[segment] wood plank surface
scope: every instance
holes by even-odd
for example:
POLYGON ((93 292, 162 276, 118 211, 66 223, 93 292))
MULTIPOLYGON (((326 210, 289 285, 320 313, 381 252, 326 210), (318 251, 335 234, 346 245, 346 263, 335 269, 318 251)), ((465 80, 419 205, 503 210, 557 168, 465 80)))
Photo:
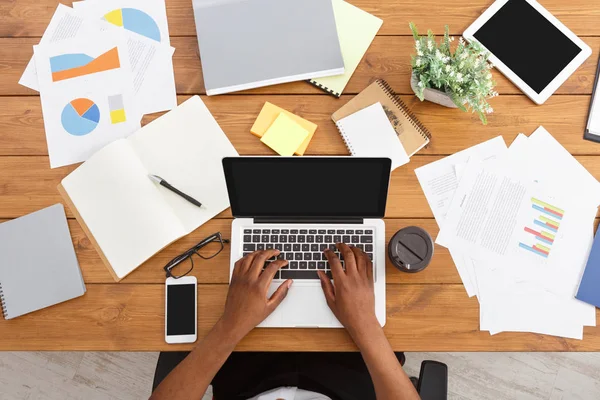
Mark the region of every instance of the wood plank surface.
MULTIPOLYGON (((193 232, 172 244, 145 263, 121 281, 120 284, 146 283, 163 284, 165 279, 163 268, 170 260, 192 247, 209 235, 216 232, 221 232, 225 238, 231 238, 231 219, 216 219, 210 221, 193 232)), ((386 257, 387 271, 387 282, 394 283, 449 283, 460 284, 461 282, 447 249, 436 245, 435 250, 435 256, 428 268, 421 273, 415 274, 403 273, 396 269, 386 257)), ((69 223, 71 233, 78 260, 86 283, 115 283, 99 256, 76 220, 72 219, 69 223)), ((213 284, 217 283, 226 284, 229 280, 229 271, 230 249, 228 245, 217 257, 210 260, 196 259, 195 266, 192 275, 196 276, 199 283, 213 284)), ((386 224, 386 238, 391 239, 394 233, 403 227, 415 225, 425 229, 435 238, 438 232, 437 224, 431 219, 387 219, 386 224)))
MULTIPOLYGON (((458 0, 442 2, 438 0, 355 0, 351 3, 383 19, 384 23, 379 33, 383 35, 410 35, 408 24, 412 20, 423 32, 430 28, 436 33, 443 33, 445 23, 449 25, 453 34, 461 33, 486 9, 492 4, 493 0, 458 0)), ((57 0, 5 0, 0 3, 0 37, 14 37, 33 36, 38 37, 42 35, 56 8, 57 0)), ((578 35, 600 35, 600 11, 595 0, 542 0, 541 4, 578 35)), ((166 0, 170 36, 192 36, 196 34, 191 0, 166 0)), ((64 1, 66 5, 71 5, 71 1, 64 1)))
MULTIPOLYGON (((0 320, 0 350, 127 350, 131 351, 190 350, 194 344, 168 345, 164 342, 164 285, 88 284, 86 294, 82 297, 9 321, 0 320)), ((493 336, 479 330, 478 304, 476 299, 468 299, 461 285, 442 285, 390 284, 387 288, 387 323, 384 329, 395 351, 589 351, 600 349, 600 329, 585 327, 583 341, 571 340, 534 334, 516 333, 504 333, 493 336)), ((239 345, 237 350, 296 351, 351 351, 357 350, 344 329, 255 329, 239 345)), ((219 318, 223 309, 227 291, 227 285, 198 285, 198 334, 201 339, 219 318)))
MULTIPOLYGON (((430 145, 419 152, 413 160, 422 155, 448 155, 502 134, 509 145, 519 132, 530 134, 541 124, 571 153, 577 155, 600 155, 600 146, 582 139, 587 119, 590 97, 586 95, 574 96, 553 96, 542 106, 536 105, 524 96, 501 96, 491 100, 495 111, 489 118, 488 126, 483 126, 476 115, 443 107, 427 102, 421 102, 414 96, 401 96, 401 98, 433 135, 430 145)), ((316 123, 318 128, 307 150, 307 155, 347 155, 347 151, 335 125, 331 120, 331 114, 353 97, 345 95, 340 99, 324 95, 258 95, 254 96, 238 95, 218 96, 201 96, 239 153, 247 155, 271 155, 275 154, 249 132, 252 125, 264 103, 269 101, 316 123)), ((0 156, 48 155, 39 97, 0 97, 0 156)), ((156 119, 160 113, 144 117, 144 124, 156 119)), ((179 97, 179 102, 185 101, 189 95, 179 97)), ((69 168, 55 170, 66 174, 69 168)), ((413 167, 413 161, 408 166, 413 167)))
MULTIPOLYGON (((57 169, 49 169, 48 158, 40 156, 17 156, 13 157, 0 157, 0 218, 14 218, 63 201, 56 188, 61 179, 74 169, 73 166, 57 169)), ((388 196, 386 212, 386 218, 433 218, 433 216, 413 170, 443 157, 439 156, 419 156, 412 158, 410 163, 395 170, 392 174, 388 196)), ((576 158, 596 179, 600 178, 600 165, 596 156, 577 156, 576 158)), ((229 209, 217 216, 217 218, 232 218, 229 209)), ((67 208, 67 215, 72 218, 72 213, 67 208)))
MULTIPOLYGON (((365 57, 358 67, 344 91, 345 94, 356 94, 366 87, 376 77, 384 79, 391 85, 397 94, 413 94, 410 84, 410 56, 413 52, 414 42, 411 36, 377 36, 371 45, 365 57)), ((36 38, 0 38, 0 94, 5 95, 36 95, 37 92, 17 84, 33 52, 32 47, 40 40, 36 38)), ((175 37, 170 44, 176 48, 173 59, 178 94, 204 94, 205 91, 196 37, 175 37)), ((597 57, 592 55, 558 90, 556 94, 591 94, 596 71, 597 57)), ((276 85, 240 92, 244 94, 323 94, 320 90, 305 82, 295 82, 281 85, 276 85)), ((497 90, 501 95, 523 93, 497 70, 492 72, 497 83, 497 90)), ((582 39, 592 48, 596 55, 600 49, 600 37, 586 37, 582 39)))
MULTIPOLYGON (((594 53, 543 106, 536 106, 499 72, 494 73, 501 96, 491 101, 495 111, 486 127, 481 125, 476 115, 417 101, 410 88, 410 55, 414 49, 407 22, 414 21, 423 33, 430 27, 436 34, 442 33, 444 24, 449 24, 453 34, 460 34, 494 0, 459 0, 445 3, 435 0, 351 0, 351 3, 384 19, 384 24, 349 83, 342 99, 336 99, 303 82, 272 86, 224 96, 202 98, 241 155, 269 155, 274 154, 248 132, 265 101, 273 102, 316 123, 319 127, 306 153, 310 155, 344 155, 348 153, 329 116, 376 78, 385 78, 434 136, 430 145, 392 175, 386 218, 386 239, 403 226, 420 225, 436 237, 438 229, 415 175, 414 169, 501 134, 509 144, 519 132, 528 134, 543 124, 596 178, 600 178, 600 146, 582 139, 600 48, 600 6, 597 0, 540 0, 543 5, 592 47, 594 53)), ((193 345, 167 346, 164 342, 164 264, 212 232, 220 231, 228 238, 230 234, 231 215, 229 210, 165 249, 117 285, 75 219, 68 221, 88 292, 83 297, 10 321, 0 320, 0 350, 164 350, 189 349, 193 345)), ((75 166, 50 170, 38 93, 18 85, 18 80, 58 4, 56 0, 9 0, 0 2, 0 220, 18 217, 62 201, 55 187, 75 166)), ((479 331, 478 300, 468 298, 447 250, 437 246, 431 266, 419 274, 400 273, 387 261, 387 335, 396 351, 600 351, 600 328, 586 328, 583 342, 532 334, 502 334, 495 336, 479 331)), ((204 94, 204 88, 191 0, 166 0, 170 32, 175 50, 174 65, 179 103, 193 94, 204 94)), ((238 350, 356 350, 343 329, 256 329, 239 346, 238 350)), ((229 266, 229 248, 213 260, 198 262, 194 271, 199 281, 199 337, 204 336, 221 313, 226 295, 229 266)), ((161 115, 145 116, 144 125, 161 115)))

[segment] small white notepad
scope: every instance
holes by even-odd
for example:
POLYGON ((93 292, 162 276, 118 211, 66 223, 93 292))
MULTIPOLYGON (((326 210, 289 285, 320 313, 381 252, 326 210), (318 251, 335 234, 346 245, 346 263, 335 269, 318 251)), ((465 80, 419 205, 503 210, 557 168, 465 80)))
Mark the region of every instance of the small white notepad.
POLYGON ((387 116, 380 102, 378 102, 357 112, 339 120, 336 124, 350 152, 353 156, 366 157, 389 157, 392 161, 392 170, 409 162, 410 160, 387 116))

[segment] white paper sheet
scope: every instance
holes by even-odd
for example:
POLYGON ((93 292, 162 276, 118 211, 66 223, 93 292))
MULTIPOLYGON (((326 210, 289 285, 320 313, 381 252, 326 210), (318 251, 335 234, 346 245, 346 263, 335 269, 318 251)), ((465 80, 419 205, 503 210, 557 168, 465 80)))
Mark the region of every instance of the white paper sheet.
POLYGON ((584 304, 572 298, 565 298, 549 292, 543 288, 526 282, 515 282, 512 277, 504 274, 500 268, 495 269, 485 265, 478 265, 476 270, 478 282, 482 295, 479 296, 480 306, 480 328, 494 334, 507 331, 518 332, 532 332, 576 339, 582 339, 584 322, 589 314, 589 310, 584 304))
MULTIPOLYGON (((460 177, 468 160, 472 158, 483 160, 492 160, 506 152, 507 148, 502 135, 419 168, 415 172, 439 227, 443 225, 445 217, 459 183, 460 177)), ((450 249, 450 254, 456 266, 468 296, 471 297, 477 294, 477 287, 474 281, 472 269, 472 261, 457 249, 450 249)))
MULTIPOLYGON (((38 45, 45 45, 59 42, 66 39, 70 39, 79 36, 87 36, 99 32, 98 26, 93 24, 86 24, 84 18, 71 8, 61 4, 59 4, 38 45)), ((39 86, 37 72, 33 55, 19 81, 19 84, 39 92, 39 86)))
POLYGON ((165 0, 86 0, 72 3, 75 9, 83 11, 86 17, 92 17, 98 19, 104 19, 110 23, 117 24, 125 30, 132 31, 158 42, 169 45, 170 41, 168 24, 165 0))
MULTIPOLYGON (((102 8, 111 4, 103 2, 99 5, 95 5, 95 1, 75 2, 76 10, 60 4, 55 13, 41 40, 40 45, 55 43, 65 40, 84 37, 89 38, 108 30, 113 30, 127 40, 128 55, 133 74, 133 82, 136 105, 141 114, 147 114, 171 110, 177 106, 176 89, 172 58, 175 49, 168 45, 168 34, 163 42, 157 41, 141 35, 131 30, 123 29, 103 20, 102 8)), ((18 83, 37 91, 40 90, 33 56, 18 83)), ((156 1, 148 2, 156 8, 156 1)))
POLYGON ((128 62, 127 46, 122 37, 105 32, 91 37, 80 37, 35 47, 35 59, 38 76, 43 115, 51 166, 52 168, 84 161, 107 144, 117 139, 126 137, 140 128, 141 116, 135 105, 133 92, 131 67, 128 62))
POLYGON ((130 62, 134 73, 134 90, 138 106, 143 114, 172 110, 177 106, 176 89, 172 57, 175 50, 170 44, 166 9, 164 0, 87 0, 74 3, 74 8, 90 21, 102 21, 102 28, 115 30, 126 37, 128 42, 130 62))

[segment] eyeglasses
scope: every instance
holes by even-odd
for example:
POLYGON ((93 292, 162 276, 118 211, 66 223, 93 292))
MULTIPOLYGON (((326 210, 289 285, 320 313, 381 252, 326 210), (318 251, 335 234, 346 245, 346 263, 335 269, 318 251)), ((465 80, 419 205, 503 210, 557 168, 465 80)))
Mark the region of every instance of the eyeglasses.
POLYGON ((223 239, 221 233, 217 232, 204 239, 196 245, 180 255, 171 260, 164 268, 167 278, 170 277, 177 279, 187 275, 194 269, 194 262, 193 258, 194 254, 205 260, 213 258, 219 254, 223 249, 225 243, 230 243, 229 239, 223 239))

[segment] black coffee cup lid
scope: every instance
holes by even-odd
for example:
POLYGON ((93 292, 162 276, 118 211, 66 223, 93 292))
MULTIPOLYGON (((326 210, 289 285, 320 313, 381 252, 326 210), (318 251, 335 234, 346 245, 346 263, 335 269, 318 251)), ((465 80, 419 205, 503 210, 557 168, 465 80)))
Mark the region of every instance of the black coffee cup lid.
POLYGON ((414 226, 410 226, 400 230, 394 235, 389 244, 388 251, 390 259, 396 267, 405 272, 419 272, 428 266, 432 258, 434 250, 434 243, 430 235, 424 229, 414 226))

